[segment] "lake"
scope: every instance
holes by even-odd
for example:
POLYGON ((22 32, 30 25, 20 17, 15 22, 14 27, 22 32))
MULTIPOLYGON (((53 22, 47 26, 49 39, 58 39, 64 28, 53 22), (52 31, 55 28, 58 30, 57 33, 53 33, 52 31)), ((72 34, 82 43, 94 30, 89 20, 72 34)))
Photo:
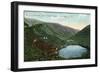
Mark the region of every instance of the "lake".
POLYGON ((86 54, 87 50, 87 48, 85 48, 79 45, 70 45, 66 47, 59 50, 58 54, 60 57, 68 59, 69 58, 77 58, 82 57, 83 54, 86 54))

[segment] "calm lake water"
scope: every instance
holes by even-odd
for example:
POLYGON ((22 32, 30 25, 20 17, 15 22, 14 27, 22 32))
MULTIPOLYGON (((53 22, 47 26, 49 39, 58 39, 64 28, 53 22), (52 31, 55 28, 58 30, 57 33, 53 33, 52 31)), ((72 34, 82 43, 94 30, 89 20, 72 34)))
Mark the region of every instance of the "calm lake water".
POLYGON ((59 49, 59 56, 63 58, 75 58, 83 56, 81 55, 87 52, 87 49, 79 45, 70 45, 66 47, 61 49, 60 51, 59 49))

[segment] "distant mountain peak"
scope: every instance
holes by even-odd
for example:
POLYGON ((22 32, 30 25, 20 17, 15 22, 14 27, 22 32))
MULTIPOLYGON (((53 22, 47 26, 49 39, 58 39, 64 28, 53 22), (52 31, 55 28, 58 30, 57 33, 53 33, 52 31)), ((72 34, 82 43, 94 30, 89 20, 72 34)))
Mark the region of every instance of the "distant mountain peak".
POLYGON ((40 20, 34 19, 33 18, 31 19, 31 18, 24 18, 24 22, 29 25, 30 28, 31 26, 36 27, 38 30, 39 28, 42 29, 43 31, 48 31, 50 35, 50 32, 53 33, 57 34, 58 38, 59 36, 62 36, 62 39, 64 36, 67 36, 66 38, 69 36, 70 37, 72 35, 76 34, 79 31, 70 27, 67 27, 67 26, 66 27, 58 23, 53 23, 53 22, 44 22, 44 21, 40 21, 40 20), (40 28, 39 26, 41 26, 40 28), (44 28, 43 30, 42 28, 44 28), (62 35, 63 35, 63 36, 62 35))
POLYGON ((33 18, 24 18, 24 22, 28 24, 30 26, 41 23, 45 23, 44 22, 33 18))

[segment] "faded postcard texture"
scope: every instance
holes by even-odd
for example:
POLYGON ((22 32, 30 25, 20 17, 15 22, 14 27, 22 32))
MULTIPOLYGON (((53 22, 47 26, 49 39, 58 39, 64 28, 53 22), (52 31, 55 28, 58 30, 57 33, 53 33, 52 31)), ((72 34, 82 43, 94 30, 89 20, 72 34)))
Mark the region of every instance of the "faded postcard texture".
POLYGON ((36 11, 24 11, 24 61, 42 61, 59 60, 67 60, 84 59, 89 59, 90 57, 90 14, 79 13, 75 13, 59 12, 54 12, 36 11))

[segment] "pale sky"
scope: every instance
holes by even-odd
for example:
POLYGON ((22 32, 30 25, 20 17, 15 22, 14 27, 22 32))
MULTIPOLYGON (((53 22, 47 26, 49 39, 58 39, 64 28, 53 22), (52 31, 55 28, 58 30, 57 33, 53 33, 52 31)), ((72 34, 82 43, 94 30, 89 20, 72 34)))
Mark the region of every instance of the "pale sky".
POLYGON ((26 18, 30 18, 37 19, 42 21, 54 23, 58 23, 62 25, 71 27, 72 28, 80 30, 84 28, 86 26, 90 24, 90 14, 76 13, 72 13, 58 12, 50 12, 36 11, 24 11, 24 17, 26 18))

